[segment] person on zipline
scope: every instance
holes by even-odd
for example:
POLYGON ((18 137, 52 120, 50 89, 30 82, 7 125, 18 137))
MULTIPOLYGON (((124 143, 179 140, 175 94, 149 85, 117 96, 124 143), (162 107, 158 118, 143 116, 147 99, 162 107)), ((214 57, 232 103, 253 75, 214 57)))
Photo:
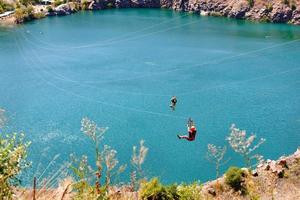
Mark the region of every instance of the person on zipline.
POLYGON ((170 106, 173 111, 175 110, 175 105, 176 107, 177 100, 176 96, 174 96, 171 98, 171 102, 170 106))
POLYGON ((187 124, 188 134, 189 135, 178 135, 176 136, 180 139, 185 139, 189 141, 193 141, 195 140, 197 131, 194 123, 192 119, 190 117, 187 124))

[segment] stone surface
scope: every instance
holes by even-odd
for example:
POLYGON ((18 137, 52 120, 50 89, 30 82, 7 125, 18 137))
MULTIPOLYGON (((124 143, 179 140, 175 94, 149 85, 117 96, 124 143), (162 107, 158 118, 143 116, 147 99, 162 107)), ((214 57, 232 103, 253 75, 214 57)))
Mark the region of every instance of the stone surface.
MULTIPOLYGON (((256 1, 252 8, 249 4, 248 0, 88 0, 89 4, 88 9, 98 10, 110 8, 131 8, 129 7, 138 8, 167 8, 179 11, 189 12, 204 15, 222 16, 227 17, 241 19, 247 19, 259 21, 267 21, 277 23, 290 23, 300 25, 300 0, 295 0, 296 4, 293 6, 284 4, 281 0, 265 1, 256 1)), ((55 8, 53 12, 47 15, 64 15, 71 14, 74 10, 70 10, 68 4, 64 4, 55 8)))

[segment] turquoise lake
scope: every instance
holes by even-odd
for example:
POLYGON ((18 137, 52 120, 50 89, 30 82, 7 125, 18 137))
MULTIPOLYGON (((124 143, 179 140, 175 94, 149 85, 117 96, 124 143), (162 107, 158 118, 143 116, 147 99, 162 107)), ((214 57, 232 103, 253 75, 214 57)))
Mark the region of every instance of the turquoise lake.
MULTIPOLYGON (((139 145, 139 140, 144 139, 149 151, 144 167, 148 177, 159 176, 163 182, 192 182, 198 179, 202 182, 215 178, 214 167, 205 158, 208 144, 227 145, 225 139, 233 122, 238 127, 267 140, 256 152, 267 158, 276 159, 281 155, 293 153, 300 144, 300 26, 277 24, 268 24, 222 18, 208 17, 157 9, 117 9, 94 12, 81 12, 65 17, 51 17, 10 28, 0 28, 0 107, 5 109, 10 117, 7 129, 26 133, 27 139, 32 141, 28 157, 32 162, 32 168, 22 175, 24 184, 31 183, 33 175, 43 179, 59 170, 63 162, 68 161, 71 153, 78 155, 87 154, 92 162, 94 158, 92 141, 80 132, 80 120, 86 116, 95 121, 99 126, 110 127, 103 142, 117 150, 119 162, 128 165, 127 171, 120 177, 122 181, 129 181, 130 159, 133 145, 139 145), (198 130, 196 141, 192 142, 178 140, 176 133, 186 133, 186 120, 191 116, 196 122, 198 130), (170 110, 169 101, 173 94, 178 97, 178 103, 175 113, 170 110)), ((226 157, 231 159, 222 169, 222 173, 230 165, 243 166, 242 158, 229 148, 226 157)))

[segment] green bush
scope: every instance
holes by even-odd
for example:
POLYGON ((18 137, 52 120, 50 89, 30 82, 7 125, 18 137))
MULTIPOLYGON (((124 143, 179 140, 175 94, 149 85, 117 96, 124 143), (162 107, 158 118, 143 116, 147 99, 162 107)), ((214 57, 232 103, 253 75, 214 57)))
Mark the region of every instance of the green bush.
POLYGON ((290 2, 289 0, 283 0, 282 3, 284 3, 284 4, 289 6, 290 2))
POLYGON ((0 109, 0 167, 0 199, 12 199, 13 191, 12 186, 16 186, 20 182, 17 177, 19 173, 30 165, 30 163, 26 161, 27 149, 30 143, 24 141, 24 134, 18 134, 14 133, 10 134, 5 134, 2 129, 4 127, 6 120, 4 113, 4 110, 0 109))
POLYGON ((296 5, 294 3, 293 5, 292 3, 291 8, 293 11, 297 9, 296 5))
POLYGON ((248 0, 248 3, 250 7, 253 7, 254 5, 254 0, 248 0))
POLYGON ((273 5, 270 3, 268 3, 265 7, 267 12, 270 13, 268 12, 272 12, 273 8, 273 5))
POLYGON ((243 184, 244 171, 241 169, 237 167, 230 167, 227 171, 225 175, 225 183, 232 187, 233 189, 237 191, 239 190, 243 191, 244 187, 243 189, 242 182, 243 184))
POLYGON ((113 8, 114 7, 113 3, 108 3, 107 6, 107 8, 113 8))
POLYGON ((201 185, 197 183, 193 183, 188 185, 184 184, 177 187, 178 194, 180 198, 180 200, 201 200, 204 198, 201 195, 201 185))
POLYGON ((55 7, 56 7, 64 3, 62 0, 55 0, 53 4, 55 7))
POLYGON ((19 0, 20 4, 21 4, 27 7, 27 6, 32 5, 39 3, 39 0, 19 0))
POLYGON ((35 16, 33 6, 27 6, 29 7, 24 7, 18 8, 16 9, 15 14, 16 22, 19 23, 20 23, 32 20, 33 19, 35 19, 35 16))
POLYGON ((177 185, 174 184, 169 186, 164 186, 160 183, 158 178, 154 178, 149 181, 150 182, 145 182, 141 184, 140 195, 141 199, 146 200, 179 200, 180 198, 179 194, 177 192, 177 185))
POLYGON ((14 9, 13 5, 9 4, 6 3, 1 0, 0 1, 0 14, 6 12, 6 11, 10 11, 14 9))
POLYGON ((83 0, 81 4, 83 5, 81 5, 82 9, 83 10, 88 10, 89 4, 90 3, 86 0, 83 0))
POLYGON ((33 15, 34 19, 40 19, 45 17, 45 14, 42 12, 38 12, 40 13, 34 13, 33 15))
POLYGON ((53 12, 55 10, 51 7, 53 6, 47 6, 46 8, 49 13, 53 12))

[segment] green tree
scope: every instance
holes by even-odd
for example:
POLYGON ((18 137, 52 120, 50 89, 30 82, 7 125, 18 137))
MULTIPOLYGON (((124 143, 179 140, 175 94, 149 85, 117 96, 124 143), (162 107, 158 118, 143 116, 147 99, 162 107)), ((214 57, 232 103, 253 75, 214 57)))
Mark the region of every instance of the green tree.
POLYGON ((26 160, 27 154, 27 149, 31 142, 25 142, 24 138, 24 134, 10 133, 4 133, 2 128, 3 128, 5 124, 6 118, 4 114, 4 110, 0 109, 0 124, 1 122, 0 129, 0 199, 11 199, 13 194, 12 187, 18 185, 20 181, 19 182, 18 176, 25 168, 29 167, 30 163, 26 160))

